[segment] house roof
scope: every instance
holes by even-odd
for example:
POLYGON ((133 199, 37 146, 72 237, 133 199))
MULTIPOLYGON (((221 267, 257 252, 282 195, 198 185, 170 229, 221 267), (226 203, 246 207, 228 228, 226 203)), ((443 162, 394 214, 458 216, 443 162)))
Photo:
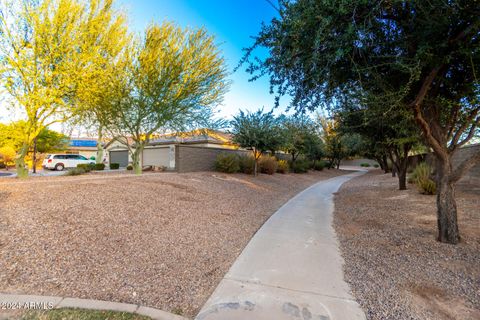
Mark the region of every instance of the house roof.
POLYGON ((69 142, 69 147, 75 147, 79 148, 84 147, 92 147, 96 148, 97 146, 97 140, 93 138, 77 138, 73 139, 70 139, 69 142))
POLYGON ((198 129, 188 132, 184 132, 167 134, 161 135, 154 139, 152 139, 148 145, 176 144, 186 144, 209 143, 214 144, 229 145, 233 145, 231 135, 227 133, 221 131, 208 129, 198 129))
MULTIPOLYGON (((150 146, 158 145, 181 144, 195 144, 204 143, 224 145, 229 145, 236 146, 232 141, 232 136, 228 133, 216 130, 206 129, 197 129, 189 132, 182 132, 165 134, 159 135, 152 139, 148 144, 150 146)), ((125 141, 125 137, 115 137, 103 146, 106 148, 111 145, 115 141, 125 141)), ((134 141, 129 136, 128 141, 128 145, 133 145, 134 141)))

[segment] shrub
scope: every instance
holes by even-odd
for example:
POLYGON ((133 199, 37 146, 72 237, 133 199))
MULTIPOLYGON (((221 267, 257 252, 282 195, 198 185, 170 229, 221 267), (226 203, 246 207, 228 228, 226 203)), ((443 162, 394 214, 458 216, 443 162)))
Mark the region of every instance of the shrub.
POLYGON ((271 175, 273 175, 277 170, 278 165, 277 162, 276 158, 272 156, 264 155, 266 156, 262 156, 259 160, 259 165, 260 171, 261 173, 265 173, 271 175))
POLYGON ((234 173, 239 171, 240 169, 239 160, 237 155, 232 153, 220 153, 219 155, 218 153, 215 163, 215 170, 218 171, 226 173, 234 173))
POLYGON ((297 160, 291 163, 291 168, 294 173, 307 173, 310 166, 309 161, 301 159, 297 159, 297 160))
POLYGON ((239 164, 240 172, 247 174, 252 174, 254 173, 255 161, 252 155, 243 155, 239 157, 239 164))
POLYGON ((313 169, 317 171, 322 171, 325 167, 325 163, 322 161, 316 161, 314 164, 314 165, 313 169))
POLYGON ((96 163, 94 166, 94 170, 100 171, 105 169, 105 164, 101 163, 96 163))
POLYGON ((130 171, 133 170, 133 165, 130 164, 125 168, 130 171))
POLYGON ((373 167, 375 168, 379 168, 379 164, 374 164, 373 167))
POLYGON ((369 167, 372 166, 368 163, 361 163, 360 166, 363 167, 369 167))
POLYGON ((436 194, 436 184, 431 178, 432 169, 431 166, 424 162, 422 162, 416 166, 412 173, 408 178, 408 181, 416 184, 418 189, 419 189, 420 193, 427 194, 436 194))
POLYGON ((91 164, 79 164, 78 163, 77 168, 81 168, 82 169, 87 173, 91 171, 92 169, 92 168, 91 164))
POLYGON ((288 161, 284 160, 278 160, 277 163, 277 172, 283 174, 285 174, 289 172, 289 165, 288 161))
POLYGON ((74 176, 81 175, 87 172, 86 171, 83 167, 77 167, 67 171, 65 174, 67 176, 74 176))
POLYGON ((420 180, 417 182, 417 186, 421 194, 432 195, 436 194, 436 183, 432 180, 428 178, 429 179, 424 179, 420 180))
POLYGON ((120 166, 119 163, 110 163, 109 168, 110 166, 110 169, 114 170, 119 169, 120 166))

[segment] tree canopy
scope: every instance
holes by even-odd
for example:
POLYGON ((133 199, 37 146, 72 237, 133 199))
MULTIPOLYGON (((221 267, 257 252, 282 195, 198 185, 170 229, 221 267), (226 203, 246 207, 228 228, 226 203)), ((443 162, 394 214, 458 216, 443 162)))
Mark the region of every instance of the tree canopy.
POLYGON ((137 173, 141 173, 140 154, 153 135, 166 130, 183 130, 193 127, 209 127, 215 106, 221 102, 228 87, 227 74, 223 57, 214 42, 214 38, 207 33, 205 29, 183 29, 172 23, 166 22, 160 25, 152 24, 146 30, 143 38, 138 38, 127 47, 110 74, 107 93, 99 107, 100 121, 108 132, 115 137, 132 137, 134 146, 127 145, 132 155, 134 168, 137 173))
POLYGON ((23 141, 21 148, 17 152, 16 166, 18 175, 24 178, 27 174, 24 158, 32 142, 44 128, 54 123, 63 122, 74 115, 78 107, 78 98, 95 95, 102 88, 98 82, 103 64, 108 57, 107 52, 118 50, 118 48, 113 49, 117 36, 125 31, 124 16, 113 9, 112 0, 71 0, 15 1, 7 0, 0 4, 0 81, 8 93, 12 107, 21 109, 25 116, 26 125, 22 131, 23 141))
POLYGON ((437 160, 438 240, 456 244, 459 239, 453 186, 464 173, 476 163, 480 162, 480 152, 467 159, 454 168, 452 164, 452 156, 458 148, 464 145, 478 132, 480 107, 479 98, 480 85, 477 73, 480 62, 480 8, 476 1, 441 1, 385 1, 381 2, 329 0, 279 0, 278 16, 263 26, 252 47, 248 49, 242 63, 247 63, 247 70, 253 74, 253 80, 265 74, 269 76, 272 90, 277 93, 277 105, 279 97, 287 94, 292 96, 291 106, 298 111, 312 110, 320 106, 339 110, 352 95, 360 99, 368 99, 368 105, 385 109, 387 116, 390 109, 403 109, 410 113, 437 160), (266 48, 270 53, 266 58, 256 57, 254 51, 260 47, 266 48))

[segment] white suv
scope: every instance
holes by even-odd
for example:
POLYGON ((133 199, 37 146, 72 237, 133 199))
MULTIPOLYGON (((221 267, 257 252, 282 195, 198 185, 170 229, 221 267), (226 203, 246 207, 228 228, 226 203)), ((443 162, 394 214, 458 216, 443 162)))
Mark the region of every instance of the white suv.
POLYGON ((64 170, 66 168, 75 168, 79 164, 91 164, 89 163, 95 164, 95 161, 88 159, 82 155, 72 154, 48 154, 41 165, 45 169, 49 169, 53 170, 54 169, 60 171, 64 170))

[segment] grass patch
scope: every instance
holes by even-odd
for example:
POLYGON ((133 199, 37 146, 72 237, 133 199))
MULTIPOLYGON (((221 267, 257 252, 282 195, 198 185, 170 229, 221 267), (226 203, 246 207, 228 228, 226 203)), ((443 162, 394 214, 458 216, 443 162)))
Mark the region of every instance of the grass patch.
POLYGON ((152 318, 140 315, 124 312, 107 311, 97 310, 78 309, 68 308, 62 308, 60 309, 56 309, 41 311, 30 311, 23 315, 20 319, 23 320, 150 320, 152 318))

